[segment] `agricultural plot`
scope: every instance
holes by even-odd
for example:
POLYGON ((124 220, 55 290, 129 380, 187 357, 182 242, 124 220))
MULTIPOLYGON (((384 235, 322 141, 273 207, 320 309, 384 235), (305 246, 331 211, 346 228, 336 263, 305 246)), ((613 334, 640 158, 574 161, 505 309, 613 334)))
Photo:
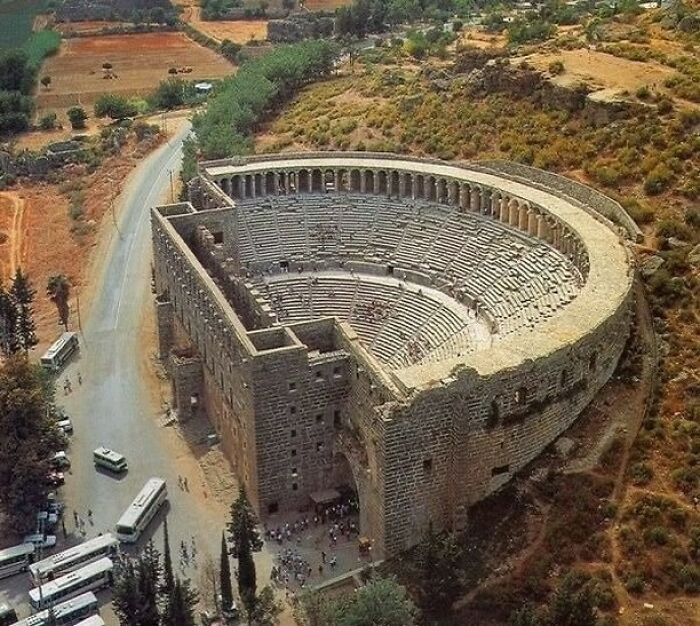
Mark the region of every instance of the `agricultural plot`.
POLYGON ((332 11, 339 7, 351 5, 353 0, 304 0, 301 4, 310 11, 332 11))
POLYGON ((179 32, 157 33, 85 37, 66 40, 57 55, 48 59, 41 73, 52 77, 50 90, 41 89, 37 94, 37 105, 40 111, 64 109, 76 105, 91 106, 102 93, 111 93, 129 96, 142 96, 152 92, 159 82, 168 78, 170 67, 188 71, 181 75, 189 80, 217 79, 233 74, 234 66, 213 51, 198 45, 179 32), (112 64, 109 73, 102 70, 105 63, 112 64))
POLYGON ((22 47, 32 33, 32 26, 37 15, 42 12, 46 4, 46 0, 0 0, 0 49, 22 47))

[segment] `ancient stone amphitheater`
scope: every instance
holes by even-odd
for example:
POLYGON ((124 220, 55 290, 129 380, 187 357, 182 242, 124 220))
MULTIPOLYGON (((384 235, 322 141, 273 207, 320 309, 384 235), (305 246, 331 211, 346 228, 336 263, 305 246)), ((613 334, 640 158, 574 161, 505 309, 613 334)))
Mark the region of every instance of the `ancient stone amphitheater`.
POLYGON ((385 154, 315 153, 274 155, 205 163, 189 188, 190 202, 160 207, 152 211, 155 292, 161 356, 168 365, 180 419, 205 409, 254 504, 264 516, 322 501, 348 485, 359 494, 362 534, 372 538, 377 556, 392 555, 414 544, 431 519, 436 526, 459 528, 467 519, 469 506, 500 487, 570 426, 613 372, 628 337, 631 316, 633 267, 624 238, 635 235, 634 227, 617 204, 587 188, 538 170, 498 162, 464 166, 385 154))

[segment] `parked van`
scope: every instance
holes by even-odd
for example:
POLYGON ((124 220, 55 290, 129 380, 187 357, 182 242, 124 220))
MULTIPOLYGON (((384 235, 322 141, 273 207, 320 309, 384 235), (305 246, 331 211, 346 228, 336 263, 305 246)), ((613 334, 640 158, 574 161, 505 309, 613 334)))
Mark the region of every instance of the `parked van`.
POLYGON ((109 470, 117 473, 126 471, 128 468, 127 459, 121 454, 105 447, 101 447, 94 450, 93 456, 94 462, 96 466, 103 467, 109 470))

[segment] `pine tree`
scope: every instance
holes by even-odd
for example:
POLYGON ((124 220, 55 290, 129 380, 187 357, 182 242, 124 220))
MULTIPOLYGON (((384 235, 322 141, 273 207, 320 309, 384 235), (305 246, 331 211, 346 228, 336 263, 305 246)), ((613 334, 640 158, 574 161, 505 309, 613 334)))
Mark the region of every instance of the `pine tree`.
POLYGON ((222 601, 222 608, 227 609, 233 605, 233 597, 231 575, 230 569, 229 556, 226 545, 225 534, 222 532, 221 544, 220 567, 220 585, 222 601))
POLYGON ((0 285, 0 349, 5 357, 17 353, 21 348, 17 335, 17 320, 18 316, 16 303, 10 293, 9 293, 0 285))
POLYGON ((28 277, 22 273, 21 269, 17 268, 10 291, 10 294, 15 304, 17 316, 16 323, 16 336, 19 347, 26 353, 37 345, 36 328, 33 316, 33 303, 36 293, 28 277))
POLYGON ((167 597, 172 592, 174 585, 174 577, 169 542, 168 521, 166 516, 164 520, 164 541, 163 564, 163 583, 161 587, 161 593, 167 597))
POLYGON ((262 549, 262 541, 256 528, 257 520, 251 505, 247 498, 245 490, 242 488, 238 497, 231 507, 231 520, 228 526, 230 545, 230 554, 238 560, 237 578, 239 594, 248 614, 253 614, 256 600, 256 577, 255 564, 253 558, 253 552, 262 549))

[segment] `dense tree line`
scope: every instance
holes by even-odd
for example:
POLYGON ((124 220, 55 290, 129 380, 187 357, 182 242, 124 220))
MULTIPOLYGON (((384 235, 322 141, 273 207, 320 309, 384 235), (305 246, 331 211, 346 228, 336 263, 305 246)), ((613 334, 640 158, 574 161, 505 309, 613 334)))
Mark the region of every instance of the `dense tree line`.
POLYGON ((0 368, 0 453, 0 504, 7 527, 20 533, 34 529, 36 512, 45 502, 50 488, 44 478, 51 470, 50 457, 65 442, 50 415, 49 408, 53 398, 53 385, 39 366, 31 364, 21 353, 6 358, 0 368))
POLYGON ((30 96, 36 76, 36 70, 30 65, 28 55, 21 50, 10 50, 0 53, 0 135, 21 132, 29 128, 33 106, 32 100, 30 96))
POLYGON ((196 115, 193 122, 200 152, 204 158, 223 158, 250 152, 252 144, 250 135, 254 125, 263 115, 291 97, 305 83, 329 74, 333 67, 336 54, 335 48, 327 41, 310 41, 281 47, 261 58, 245 62, 234 76, 222 82, 216 93, 209 101, 206 112, 196 115))

